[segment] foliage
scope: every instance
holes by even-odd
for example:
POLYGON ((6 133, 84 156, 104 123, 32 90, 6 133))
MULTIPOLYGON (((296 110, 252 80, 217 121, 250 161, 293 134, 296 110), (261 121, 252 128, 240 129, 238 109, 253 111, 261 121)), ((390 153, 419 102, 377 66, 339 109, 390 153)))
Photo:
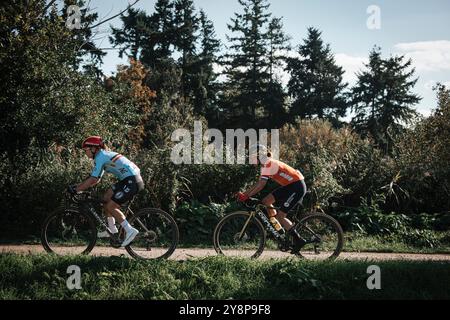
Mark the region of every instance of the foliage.
POLYGON ((411 92, 418 79, 413 79, 415 70, 410 70, 412 64, 412 60, 404 61, 404 56, 395 56, 388 59, 381 59, 381 49, 374 48, 370 53, 369 58, 369 62, 366 66, 367 70, 358 73, 358 81, 352 90, 352 97, 351 102, 353 110, 356 114, 352 121, 354 128, 364 136, 371 136, 382 150, 386 153, 391 153, 395 136, 402 132, 403 126, 409 123, 414 116, 416 112, 411 108, 422 99, 417 95, 411 92))
POLYGON ((448 159, 450 159, 450 91, 443 86, 436 87, 438 102, 438 107, 430 117, 419 122, 396 141, 395 154, 395 164, 396 168, 401 174, 398 184, 404 189, 408 196, 401 199, 401 204, 405 209, 417 212, 447 212, 450 205, 450 168, 448 159))
POLYGON ((224 57, 225 74, 227 78, 221 98, 225 116, 227 120, 226 127, 248 128, 250 124, 253 127, 273 127, 272 119, 266 119, 266 113, 274 114, 273 108, 282 112, 284 101, 284 95, 276 85, 277 81, 274 76, 275 68, 284 58, 276 52, 286 49, 288 37, 283 34, 281 19, 271 18, 271 13, 267 10, 270 6, 266 0, 238 0, 243 8, 243 13, 236 13, 227 28, 233 33, 227 37, 230 43, 230 49, 224 57), (271 96, 278 97, 278 101, 269 100, 271 96), (276 105, 270 105, 273 101, 276 105))
POLYGON ((226 209, 226 205, 214 204, 205 205, 195 200, 188 202, 184 202, 178 207, 174 216, 179 226, 180 232, 180 237, 184 245, 189 244, 206 244, 211 243, 214 229, 214 227, 223 215, 226 209))
MULTIPOLYGON (((118 299, 151 300, 248 299, 269 300, 284 299, 288 300, 307 299, 448 299, 450 296, 447 284, 450 280, 450 271, 446 262, 432 261, 377 261, 377 265, 383 270, 382 290, 368 290, 366 285, 368 277, 367 268, 373 261, 354 261, 318 262, 293 259, 250 260, 213 257, 183 261, 140 261, 116 257, 94 257, 84 256, 60 257, 49 255, 25 255, 3 254, 0 258, 2 277, 0 281, 0 299, 49 299, 54 300, 118 299), (67 285, 67 267, 75 264, 82 270, 81 290, 68 290, 67 285)), ((175 310, 167 310, 167 314, 179 315, 179 307, 175 310)))
POLYGON ((310 119, 314 117, 321 119, 327 119, 335 126, 340 125, 340 118, 346 115, 347 104, 344 92, 347 84, 343 82, 343 76, 344 72, 342 68, 336 64, 329 44, 325 45, 321 38, 321 33, 318 29, 312 28, 308 28, 308 35, 303 44, 298 47, 298 57, 294 57, 288 58, 286 69, 291 75, 288 85, 289 94, 293 101, 290 110, 290 114, 293 119, 297 117, 310 119))

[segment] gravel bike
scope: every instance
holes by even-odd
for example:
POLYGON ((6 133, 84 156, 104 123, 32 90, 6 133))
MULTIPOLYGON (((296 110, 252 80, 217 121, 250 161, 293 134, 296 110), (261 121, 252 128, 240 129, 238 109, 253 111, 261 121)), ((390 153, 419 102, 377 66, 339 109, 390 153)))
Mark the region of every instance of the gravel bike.
MULTIPOLYGON (((66 193, 63 205, 48 215, 43 223, 41 231, 41 243, 47 252, 61 255, 72 254, 89 254, 96 244, 103 247, 110 246, 119 249, 125 234, 122 227, 117 223, 118 233, 112 234, 107 225, 105 217, 101 214, 103 205, 103 201, 92 196, 91 192, 84 191, 74 195, 66 193), (109 236, 104 239, 97 237, 101 231, 106 231, 109 236)), ((135 212, 130 208, 134 199, 123 205, 121 209, 132 226, 139 230, 139 235, 124 249, 135 259, 147 259, 168 258, 174 252, 179 240, 179 232, 177 224, 171 215, 164 211, 156 208, 146 208, 140 209, 135 212)))
MULTIPOLYGON (((213 238, 214 247, 217 253, 227 256, 247 257, 255 259, 261 255, 269 238, 272 245, 274 244, 280 251, 287 252, 291 251, 293 247, 293 239, 291 235, 283 230, 277 231, 269 220, 265 206, 257 199, 251 198, 245 203, 246 211, 239 211, 228 214, 219 221, 214 231, 213 238)), ((336 220, 322 211, 317 207, 312 211, 303 214, 299 203, 294 207, 295 213, 289 219, 293 221, 294 227, 305 244, 296 255, 307 259, 322 260, 328 259, 333 260, 339 255, 343 247, 344 237, 342 228, 336 220)))

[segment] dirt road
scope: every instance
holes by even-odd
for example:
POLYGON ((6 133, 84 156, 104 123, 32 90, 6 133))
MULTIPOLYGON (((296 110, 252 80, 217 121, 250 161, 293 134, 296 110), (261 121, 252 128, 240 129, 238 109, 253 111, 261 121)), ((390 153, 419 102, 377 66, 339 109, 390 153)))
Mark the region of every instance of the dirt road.
MULTIPOLYGON (((428 260, 439 261, 450 261, 450 254, 422 254, 400 253, 385 253, 363 252, 343 252, 338 259, 365 260, 419 260, 424 261, 428 260)), ((170 258, 172 260, 184 260, 217 255, 214 249, 186 248, 177 248, 170 258)), ((10 252, 26 254, 35 253, 41 253, 45 252, 41 245, 0 245, 0 253, 10 252)), ((122 255, 129 256, 125 249, 116 249, 109 247, 95 247, 91 253, 91 255, 100 256, 120 256, 122 255)), ((291 254, 270 250, 265 250, 259 259, 282 258, 291 257, 291 254)))

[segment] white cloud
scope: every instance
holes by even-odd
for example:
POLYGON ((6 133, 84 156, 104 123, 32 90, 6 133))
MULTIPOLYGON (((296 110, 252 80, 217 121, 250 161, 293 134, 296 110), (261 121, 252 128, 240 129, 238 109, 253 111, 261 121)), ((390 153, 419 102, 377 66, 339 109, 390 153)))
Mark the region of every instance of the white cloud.
POLYGON ((343 53, 339 53, 335 55, 335 59, 337 64, 342 67, 345 72, 343 76, 344 81, 352 85, 356 83, 357 79, 356 73, 364 69, 364 65, 368 63, 368 58, 366 57, 353 56, 343 53))
POLYGON ((413 65, 416 67, 417 71, 450 71, 450 41, 444 40, 439 41, 429 41, 406 43, 400 43, 395 45, 394 48, 397 52, 413 60, 413 65))

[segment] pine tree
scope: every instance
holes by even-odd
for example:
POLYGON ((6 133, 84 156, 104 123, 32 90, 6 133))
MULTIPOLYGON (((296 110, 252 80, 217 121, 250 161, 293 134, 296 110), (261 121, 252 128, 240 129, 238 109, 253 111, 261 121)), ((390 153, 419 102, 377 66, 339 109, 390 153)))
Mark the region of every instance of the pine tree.
POLYGON ((145 66, 152 68, 156 68, 162 65, 170 64, 174 45, 175 45, 175 33, 173 12, 174 8, 173 3, 169 0, 158 0, 155 5, 155 12, 149 17, 144 11, 131 8, 127 11, 127 15, 120 16, 124 27, 118 28, 112 28, 112 36, 109 38, 115 47, 120 46, 119 55, 121 58, 125 52, 129 51, 128 56, 143 62, 145 66))
POLYGON ((150 50, 144 52, 141 60, 149 66, 154 68, 155 64, 170 60, 175 42, 175 33, 176 31, 174 25, 174 4, 169 0, 158 0, 155 5, 155 13, 150 17, 152 33, 149 34, 150 46, 150 50))
POLYGON ((231 52, 225 56, 226 70, 226 74, 229 80, 226 84, 228 90, 227 99, 224 103, 231 117, 239 120, 235 124, 243 126, 255 125, 258 119, 257 114, 262 108, 265 90, 269 78, 267 56, 268 52, 267 31, 267 26, 271 14, 266 12, 269 6, 266 0, 239 0, 239 3, 243 6, 244 14, 235 13, 235 17, 231 19, 232 24, 228 24, 228 29, 236 35, 226 38, 232 43, 230 47, 231 52))
POLYGON ((281 18, 272 18, 268 26, 267 36, 268 44, 268 64, 269 84, 268 82, 263 105, 267 114, 266 124, 264 126, 268 128, 279 127, 285 122, 286 116, 285 105, 286 95, 281 82, 278 78, 275 73, 276 70, 282 68, 283 64, 286 60, 285 53, 290 50, 289 39, 290 39, 283 31, 283 26, 281 18))
POLYGON ((217 75, 214 70, 214 63, 217 63, 217 54, 220 48, 220 41, 217 39, 212 21, 208 20, 207 16, 203 10, 201 10, 199 18, 200 30, 198 61, 198 68, 197 81, 194 88, 195 92, 194 108, 196 113, 204 115, 209 118, 213 116, 214 111, 217 100, 217 96, 218 86, 216 82, 217 75))
POLYGON ((127 15, 122 15, 121 18, 123 25, 121 28, 116 28, 112 27, 112 32, 113 36, 110 36, 111 43, 115 46, 120 46, 119 51, 119 57, 122 58, 124 53, 129 50, 128 56, 136 61, 140 56, 141 52, 148 35, 145 31, 147 27, 149 17, 147 15, 144 11, 131 8, 127 11, 127 15))
POLYGON ((344 91, 347 85, 343 80, 344 70, 336 64, 335 60, 330 48, 329 44, 325 45, 321 38, 321 32, 314 28, 308 28, 308 35, 303 44, 299 46, 298 51, 299 57, 289 58, 286 69, 290 74, 291 78, 288 84, 288 92, 293 101, 290 112, 293 117, 298 116, 302 118, 312 118, 327 119, 331 121, 335 126, 339 124, 339 117, 345 116, 347 107, 344 91))
POLYGON ((389 153, 392 148, 392 142, 396 134, 402 131, 404 125, 408 123, 416 113, 412 107, 422 99, 419 96, 411 92, 418 79, 413 79, 415 70, 410 68, 412 63, 411 59, 406 61, 404 56, 394 56, 387 59, 381 59, 381 48, 374 48, 370 53, 369 58, 369 62, 366 66, 367 70, 358 73, 358 82, 352 89, 352 109, 356 114, 352 121, 353 126, 358 132, 364 136, 371 136, 384 152, 389 153))
POLYGON ((281 18, 272 18, 268 26, 267 36, 268 44, 268 49, 269 75, 271 83, 275 77, 275 69, 279 68, 282 66, 286 59, 285 53, 291 49, 289 42, 290 38, 283 31, 283 26, 281 18))
POLYGON ((199 27, 199 22, 197 17, 196 17, 194 5, 192 0, 177 0, 175 3, 175 9, 174 26, 176 31, 175 34, 175 46, 182 56, 179 59, 179 65, 182 71, 182 86, 181 91, 183 97, 192 97, 192 90, 196 76, 194 71, 196 60, 196 44, 198 40, 198 36, 197 34, 199 27))

